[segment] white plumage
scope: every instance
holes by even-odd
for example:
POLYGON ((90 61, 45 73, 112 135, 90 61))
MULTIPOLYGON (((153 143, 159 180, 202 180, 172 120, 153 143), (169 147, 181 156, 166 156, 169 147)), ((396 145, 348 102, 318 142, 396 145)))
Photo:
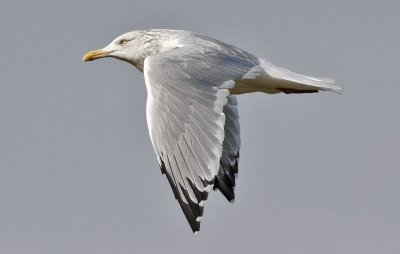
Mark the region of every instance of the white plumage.
POLYGON ((147 121, 151 140, 162 171, 166 176, 181 207, 193 231, 199 231, 205 201, 211 188, 219 189, 229 201, 233 202, 234 198, 235 177, 238 172, 238 164, 240 144, 240 132, 239 119, 235 94, 254 92, 277 93, 309 93, 321 91, 329 91, 340 92, 340 88, 334 85, 334 80, 301 75, 274 65, 265 60, 254 56, 238 48, 214 39, 187 31, 173 30, 153 29, 130 32, 120 36, 103 49, 88 52, 84 57, 84 61, 89 61, 104 57, 113 57, 131 63, 144 74, 148 96, 146 109, 147 121))

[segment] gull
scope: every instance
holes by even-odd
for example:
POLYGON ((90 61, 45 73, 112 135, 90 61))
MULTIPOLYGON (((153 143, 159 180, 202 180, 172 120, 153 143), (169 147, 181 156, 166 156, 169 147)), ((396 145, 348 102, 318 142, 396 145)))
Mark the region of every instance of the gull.
POLYGON ((162 173, 166 175, 175 196, 193 232, 199 232, 205 202, 211 189, 219 189, 229 202, 233 202, 235 197, 234 190, 238 167, 240 143, 240 131, 237 99, 235 95, 256 92, 271 94, 282 93, 312 93, 320 91, 331 91, 339 93, 341 88, 335 86, 333 79, 313 77, 299 74, 277 66, 262 58, 257 57, 241 49, 212 38, 183 30, 150 29, 128 32, 118 37, 104 48, 88 52, 83 56, 83 61, 90 61, 106 57, 112 57, 130 63, 143 73, 147 91, 146 116, 150 137, 162 173))

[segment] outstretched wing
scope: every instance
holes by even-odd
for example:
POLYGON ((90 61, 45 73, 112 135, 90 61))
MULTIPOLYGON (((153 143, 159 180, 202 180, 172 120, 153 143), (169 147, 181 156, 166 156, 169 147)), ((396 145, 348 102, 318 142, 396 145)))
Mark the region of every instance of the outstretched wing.
POLYGON ((218 175, 216 177, 214 185, 214 189, 218 188, 225 197, 231 202, 233 202, 235 198, 234 190, 235 186, 235 179, 238 173, 238 166, 240 143, 240 130, 238 109, 237 107, 238 105, 236 97, 232 95, 229 95, 227 104, 226 104, 223 111, 225 115, 225 138, 223 144, 223 148, 218 175))
POLYGON ((145 58, 144 73, 148 95, 146 111, 149 132, 162 172, 166 175, 176 197, 193 231, 199 231, 201 218, 203 213, 204 202, 219 170, 224 136, 225 115, 223 110, 228 101, 229 91, 234 85, 234 80, 241 77, 255 65, 252 61, 214 48, 186 46, 145 58))

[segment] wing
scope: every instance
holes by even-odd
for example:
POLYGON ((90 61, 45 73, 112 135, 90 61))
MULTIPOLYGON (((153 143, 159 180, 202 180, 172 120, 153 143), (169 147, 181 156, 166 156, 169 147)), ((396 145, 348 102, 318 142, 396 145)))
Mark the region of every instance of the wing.
POLYGON ((199 231, 204 204, 219 169, 224 135, 225 115, 223 111, 224 107, 228 101, 229 91, 234 85, 234 80, 239 78, 255 65, 252 62, 242 57, 212 48, 186 46, 166 52, 147 57, 144 64, 144 73, 148 95, 146 111, 149 133, 162 171, 166 176, 181 207, 193 231, 199 231))
POLYGON ((216 177, 214 185, 214 189, 219 189, 228 201, 233 202, 235 198, 234 192, 235 184, 235 179, 238 172, 238 166, 240 143, 240 130, 238 109, 237 106, 238 106, 236 97, 232 95, 228 97, 228 101, 225 106, 223 111, 225 115, 225 138, 223 144, 223 148, 218 175, 216 177))

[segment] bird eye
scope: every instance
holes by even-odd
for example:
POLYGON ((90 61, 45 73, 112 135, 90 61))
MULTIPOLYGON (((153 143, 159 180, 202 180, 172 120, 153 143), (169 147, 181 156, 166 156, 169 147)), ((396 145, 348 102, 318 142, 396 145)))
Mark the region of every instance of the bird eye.
POLYGON ((121 41, 120 39, 120 44, 126 44, 128 41, 126 39, 122 39, 121 41))

